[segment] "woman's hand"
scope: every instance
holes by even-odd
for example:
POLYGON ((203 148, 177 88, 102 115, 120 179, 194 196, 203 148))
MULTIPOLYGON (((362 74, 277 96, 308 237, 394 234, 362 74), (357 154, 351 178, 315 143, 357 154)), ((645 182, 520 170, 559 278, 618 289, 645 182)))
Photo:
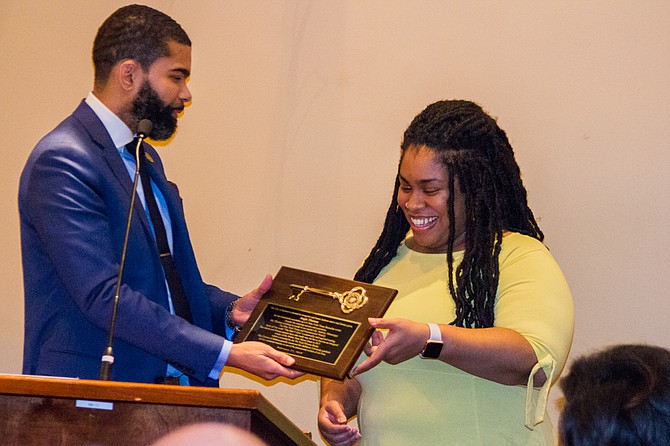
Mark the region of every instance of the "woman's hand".
POLYGON ((383 342, 384 338, 383 334, 379 330, 375 330, 372 334, 369 342, 364 345, 364 351, 367 356, 371 356, 381 343, 383 342))
POLYGON ((329 400, 321 405, 318 415, 318 424, 319 430, 324 439, 332 446, 347 446, 355 444, 360 438, 360 434, 357 429, 350 427, 342 405, 339 401, 329 400))
POLYGON ((351 377, 366 371, 383 361, 392 364, 397 364, 416 356, 422 351, 425 344, 430 335, 428 325, 424 323, 419 323, 400 318, 386 319, 369 318, 369 323, 376 329, 387 329, 388 331, 385 337, 375 345, 375 339, 373 338, 371 346, 366 350, 370 352, 369 358, 364 361, 360 364, 351 372, 351 377))

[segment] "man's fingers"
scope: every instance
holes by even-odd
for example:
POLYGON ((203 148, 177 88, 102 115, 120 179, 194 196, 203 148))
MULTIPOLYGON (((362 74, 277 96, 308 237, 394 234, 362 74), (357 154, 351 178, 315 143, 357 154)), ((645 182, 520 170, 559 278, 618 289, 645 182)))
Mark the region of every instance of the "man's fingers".
POLYGON ((263 295, 269 291, 271 287, 273 280, 272 276, 269 274, 267 274, 259 285, 256 290, 260 295, 263 295))

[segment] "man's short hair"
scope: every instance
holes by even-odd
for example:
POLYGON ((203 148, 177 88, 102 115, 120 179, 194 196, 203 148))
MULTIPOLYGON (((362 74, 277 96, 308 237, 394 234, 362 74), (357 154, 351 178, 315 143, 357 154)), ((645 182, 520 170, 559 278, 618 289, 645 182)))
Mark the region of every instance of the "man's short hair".
POLYGON ((122 60, 131 59, 137 61, 145 71, 159 58, 169 56, 170 52, 168 43, 172 41, 181 44, 191 46, 191 42, 187 34, 177 22, 167 15, 155 9, 141 5, 129 5, 119 9, 106 19, 98 30, 93 46, 93 60, 95 72, 95 85, 104 85, 107 80, 113 67, 122 60))

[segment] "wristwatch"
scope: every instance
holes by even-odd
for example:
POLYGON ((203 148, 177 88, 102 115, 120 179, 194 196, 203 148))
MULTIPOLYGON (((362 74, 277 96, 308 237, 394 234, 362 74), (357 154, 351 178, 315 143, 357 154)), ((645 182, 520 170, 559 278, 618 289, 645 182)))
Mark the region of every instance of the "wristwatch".
POLYGON ((233 316, 233 312, 237 304, 239 298, 232 301, 228 306, 226 310, 225 317, 225 322, 228 328, 232 331, 233 335, 237 334, 240 330, 241 327, 237 325, 234 321, 233 316))
POLYGON ((437 324, 432 323, 428 323, 429 328, 430 332, 430 336, 425 345, 423 350, 419 356, 423 359, 437 359, 440 355, 441 351, 443 347, 443 343, 440 330, 437 324))

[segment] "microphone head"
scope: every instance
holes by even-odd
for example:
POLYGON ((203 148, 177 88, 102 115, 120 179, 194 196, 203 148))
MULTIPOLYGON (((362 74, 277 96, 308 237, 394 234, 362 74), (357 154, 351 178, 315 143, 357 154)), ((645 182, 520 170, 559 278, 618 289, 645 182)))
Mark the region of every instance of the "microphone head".
POLYGON ((153 126, 153 125, 151 121, 147 119, 141 119, 138 124, 137 135, 143 138, 149 137, 153 126))

